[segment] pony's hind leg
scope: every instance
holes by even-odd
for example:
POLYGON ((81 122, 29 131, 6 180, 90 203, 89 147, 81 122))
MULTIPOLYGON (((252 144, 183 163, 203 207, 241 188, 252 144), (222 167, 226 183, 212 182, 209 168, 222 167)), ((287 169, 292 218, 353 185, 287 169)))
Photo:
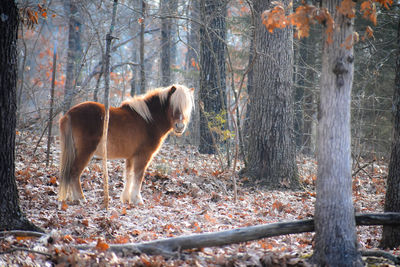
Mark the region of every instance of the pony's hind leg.
POLYGON ((71 173, 71 182, 67 196, 67 200, 69 200, 75 203, 79 203, 81 199, 82 200, 84 201, 86 200, 82 190, 80 178, 82 173, 84 169, 87 165, 92 157, 94 153, 95 148, 90 149, 88 150, 86 146, 85 149, 79 149, 78 148, 76 157, 74 161, 73 166, 71 173))
POLYGON ((134 167, 133 163, 133 159, 126 159, 125 165, 125 176, 124 174, 125 179, 124 188, 121 195, 121 202, 124 203, 130 203, 130 196, 132 188, 133 172, 133 167, 134 167))

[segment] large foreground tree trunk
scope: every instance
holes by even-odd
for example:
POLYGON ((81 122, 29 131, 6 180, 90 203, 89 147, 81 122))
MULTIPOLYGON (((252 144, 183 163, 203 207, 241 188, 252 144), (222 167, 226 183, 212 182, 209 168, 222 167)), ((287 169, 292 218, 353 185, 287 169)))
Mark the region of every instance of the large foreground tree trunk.
POLYGON ((18 194, 14 171, 15 171, 15 138, 16 116, 16 111, 17 51, 18 10, 14 1, 2 1, 0 5, 0 10, 3 20, 0 24, 0 119, 0 230, 10 230, 14 229, 27 230, 40 230, 28 221, 20 210, 18 194))
MULTIPOLYGON (((253 70, 253 84, 249 93, 251 109, 248 127, 247 162, 246 169, 241 173, 271 188, 298 188, 299 184, 295 159, 295 151, 293 127, 293 111, 292 88, 293 66, 293 33, 292 28, 276 29, 273 33, 269 33, 262 22, 261 13, 270 7, 270 1, 257 0, 253 2, 256 15, 254 44, 257 52, 253 70)), ((288 5, 289 1, 285 0, 283 4, 288 5)))
POLYGON ((332 43, 325 42, 323 50, 322 63, 321 88, 318 133, 318 174, 316 190, 317 194, 315 208, 315 251, 313 257, 314 262, 319 266, 362 266, 361 258, 357 250, 357 242, 352 195, 351 166, 351 153, 350 112, 351 91, 353 79, 354 61, 352 44, 346 43, 352 47, 343 46, 346 42, 346 38, 353 38, 353 20, 337 12, 337 8, 340 4, 341 0, 324 0, 323 4, 332 15, 335 22, 335 29, 332 34, 332 43))
MULTIPOLYGON (((387 182, 387 187, 384 210, 387 211, 400 212, 400 21, 399 19, 397 42, 397 52, 396 71, 394 91, 393 100, 394 114, 393 135, 391 156, 389 166, 389 170, 387 182)), ((381 246, 385 248, 393 248, 400 245, 400 226, 384 226, 382 235, 381 246)))

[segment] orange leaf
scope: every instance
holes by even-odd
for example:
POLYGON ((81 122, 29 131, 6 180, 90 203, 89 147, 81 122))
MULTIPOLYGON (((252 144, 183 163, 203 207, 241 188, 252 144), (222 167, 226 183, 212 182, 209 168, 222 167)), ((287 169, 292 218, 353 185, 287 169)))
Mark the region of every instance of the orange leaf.
POLYGON ((338 8, 338 11, 343 15, 348 17, 349 18, 354 18, 355 16, 355 7, 356 3, 351 0, 343 0, 338 8))
POLYGON ((49 180, 50 184, 55 185, 57 181, 57 178, 55 176, 51 176, 50 178, 50 182, 49 180))
POLYGON ((69 242, 73 241, 73 237, 70 235, 65 235, 64 237, 63 235, 63 240, 67 242, 69 242))
POLYGON ((214 223, 217 221, 215 219, 210 217, 211 216, 207 214, 209 213, 205 213, 204 216, 206 220, 210 222, 214 223))
POLYGON ((125 244, 129 242, 129 237, 127 236, 118 236, 115 241, 115 243, 120 244, 125 244))
POLYGON ((85 240, 81 238, 76 238, 75 241, 79 244, 86 244, 89 243, 85 240))
POLYGON ((121 210, 121 215, 126 215, 127 213, 126 207, 123 207, 122 212, 121 210))
POLYGON ((105 251, 109 249, 109 245, 105 242, 100 239, 98 239, 97 243, 95 248, 100 251, 105 251))
POLYGON ((282 211, 284 207, 284 204, 283 203, 279 201, 275 201, 272 205, 272 209, 275 209, 279 211, 282 211))
POLYGON ((144 17, 143 19, 142 17, 138 19, 138 23, 141 24, 144 22, 144 17))
POLYGON ((118 214, 114 209, 111 213, 111 217, 110 218, 111 220, 116 219, 118 218, 118 214))
POLYGON ((141 231, 136 229, 130 232, 130 234, 134 236, 137 236, 141 234, 141 231))
POLYGON ((16 236, 16 240, 19 241, 30 240, 33 238, 30 236, 16 236))
POLYGON ((62 210, 65 211, 67 210, 68 206, 65 201, 63 201, 61 207, 62 210))
POLYGON ((374 38, 373 29, 369 26, 368 25, 365 32, 368 38, 374 38))

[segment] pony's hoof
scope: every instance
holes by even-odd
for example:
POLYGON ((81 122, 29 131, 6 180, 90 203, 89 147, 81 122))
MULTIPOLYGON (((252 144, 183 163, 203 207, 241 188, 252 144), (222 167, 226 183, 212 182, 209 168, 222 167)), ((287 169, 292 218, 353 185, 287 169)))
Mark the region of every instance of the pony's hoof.
POLYGON ((138 197, 134 199, 131 199, 130 204, 132 204, 138 206, 143 206, 144 204, 144 203, 141 197, 138 197))

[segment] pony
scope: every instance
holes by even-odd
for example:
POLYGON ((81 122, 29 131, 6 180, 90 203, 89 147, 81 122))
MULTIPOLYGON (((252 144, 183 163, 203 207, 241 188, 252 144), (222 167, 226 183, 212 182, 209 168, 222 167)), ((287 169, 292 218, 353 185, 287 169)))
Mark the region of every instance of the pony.
MULTIPOLYGON (((193 94, 194 88, 188 88, 182 85, 175 84, 168 87, 155 89, 143 95, 137 96, 123 102, 120 107, 109 107, 109 119, 107 135, 107 159, 125 159, 125 181, 123 190, 120 198, 122 202, 137 205, 143 205, 141 190, 144 174, 153 157, 158 151, 166 137, 172 131, 178 136, 182 135, 190 119, 194 98, 193 94)), ((103 136, 105 109, 103 104, 87 101, 72 107, 59 121, 61 147, 60 168, 60 185, 58 201, 71 201, 75 203, 86 200, 83 193, 80 180, 81 173, 94 155, 101 157, 102 153, 101 144, 103 136)))

